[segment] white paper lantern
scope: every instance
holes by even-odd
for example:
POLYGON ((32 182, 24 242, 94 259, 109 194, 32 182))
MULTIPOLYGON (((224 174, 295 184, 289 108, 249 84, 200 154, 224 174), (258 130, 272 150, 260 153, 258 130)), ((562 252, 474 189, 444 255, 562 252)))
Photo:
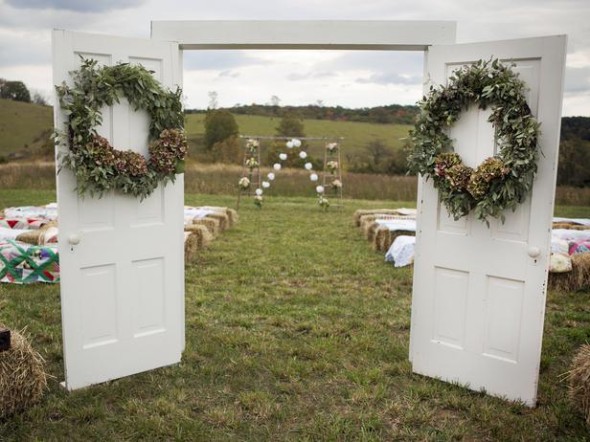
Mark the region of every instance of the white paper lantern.
POLYGON ((273 168, 276 172, 277 171, 281 170, 281 164, 277 163, 276 162, 273 166, 273 168))
POLYGON ((300 158, 303 159, 307 158, 307 153, 305 151, 301 151, 299 154, 300 158))
POLYGON ((255 191, 255 193, 257 196, 261 196, 263 194, 263 190, 261 188, 257 188, 255 191))
POLYGON ((275 179, 275 174, 271 172, 270 171, 267 175, 268 179, 271 181, 275 179))
POLYGON ((306 170, 312 170, 313 166, 311 162, 306 162, 304 166, 306 170))
POLYGON ((291 139, 290 141, 286 142, 286 147, 290 149, 292 149, 294 147, 293 142, 291 139))
POLYGON ((295 139, 291 140, 291 141, 293 145, 293 146, 297 148, 301 146, 302 143, 301 142, 299 139, 295 139))
POLYGON ((262 187, 265 189, 269 188, 270 187, 270 183, 267 181, 263 181, 262 183, 262 187))
POLYGON ((313 181, 317 181, 318 179, 318 175, 316 173, 312 173, 310 176, 310 180, 313 181))
POLYGON ((287 159, 287 154, 283 153, 280 153, 279 156, 280 160, 284 161, 285 160, 287 159))
POLYGON ((324 188, 322 185, 318 185, 316 188, 316 192, 319 194, 323 194, 325 189, 324 188))

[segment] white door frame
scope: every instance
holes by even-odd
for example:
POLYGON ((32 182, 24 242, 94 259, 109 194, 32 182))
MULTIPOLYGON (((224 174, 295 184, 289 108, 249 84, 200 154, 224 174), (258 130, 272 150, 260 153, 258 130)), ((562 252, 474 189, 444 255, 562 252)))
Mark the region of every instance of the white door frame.
MULTIPOLYGON (((290 49, 325 50, 424 51, 425 57, 430 45, 456 44, 456 22, 446 21, 153 21, 151 25, 151 39, 178 42, 181 53, 179 59, 182 64, 182 50, 252 50, 269 49, 273 50, 290 49)), ((426 77, 427 65, 425 60, 424 71, 426 77)))

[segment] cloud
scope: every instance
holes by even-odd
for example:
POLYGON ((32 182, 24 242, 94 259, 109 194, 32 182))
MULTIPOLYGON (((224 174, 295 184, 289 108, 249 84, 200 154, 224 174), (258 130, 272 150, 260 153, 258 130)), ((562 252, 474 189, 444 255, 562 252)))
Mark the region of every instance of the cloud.
POLYGON ((422 76, 412 75, 407 75, 399 74, 395 72, 382 72, 380 73, 373 74, 366 78, 359 78, 355 81, 362 84, 372 84, 389 85, 393 84, 406 85, 420 85, 422 82, 422 76))
POLYGON ((7 4, 14 8, 23 9, 45 9, 64 10, 88 13, 104 12, 116 9, 124 9, 134 7, 138 7, 144 4, 146 0, 93 0, 89 1, 77 0, 5 0, 7 4))
POLYGON ((232 50, 218 51, 184 51, 184 68, 188 70, 217 70, 226 71, 242 67, 265 64, 264 61, 250 55, 243 51, 236 51, 232 50))
POLYGON ((576 67, 571 67, 567 69, 565 79, 565 93, 571 93, 586 92, 590 91, 590 66, 578 68, 576 67))

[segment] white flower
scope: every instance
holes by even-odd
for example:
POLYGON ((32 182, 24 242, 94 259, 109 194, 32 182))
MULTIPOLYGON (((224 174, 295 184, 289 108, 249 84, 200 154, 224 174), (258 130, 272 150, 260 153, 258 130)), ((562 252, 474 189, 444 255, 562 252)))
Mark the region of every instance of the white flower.
POLYGON ((323 186, 322 185, 318 185, 316 188, 316 192, 319 194, 320 194, 324 193, 324 189, 325 190, 323 186))
POLYGON ((342 186, 342 182, 339 180, 337 179, 332 182, 332 186, 335 188, 341 188, 342 186))
POLYGON ((277 163, 276 162, 273 166, 273 168, 276 172, 277 171, 281 170, 281 164, 277 163))
POLYGON ((292 139, 291 141, 293 145, 293 146, 297 148, 301 146, 302 143, 301 142, 299 139, 292 139))
POLYGON ((268 179, 271 181, 275 179, 275 174, 271 172, 270 171, 267 175, 268 179))
POLYGON ((267 181, 262 181, 262 187, 265 188, 265 189, 270 187, 270 183, 267 181))
POLYGON ((293 142, 291 139, 290 141, 286 142, 286 147, 290 149, 294 147, 293 142))
POLYGON ((255 190, 255 194, 258 196, 262 196, 263 192, 264 191, 260 188, 258 188, 255 190))
POLYGON ((334 142, 326 144, 326 147, 328 151, 332 152, 336 150, 338 146, 338 143, 334 142))
POLYGON ((287 154, 283 153, 279 154, 280 161, 281 160, 283 161, 287 159, 287 154))
POLYGON ((313 166, 311 162, 306 162, 304 166, 306 170, 312 170, 313 166))
POLYGON ((318 175, 316 173, 312 173, 310 176, 310 180, 313 181, 317 181, 318 179, 318 175))
POLYGON ((303 159, 307 158, 307 153, 305 151, 301 151, 299 154, 300 158, 303 159))
POLYGON ((250 179, 249 181, 248 177, 242 177, 239 181, 238 183, 239 187, 243 189, 247 189, 250 185, 250 179))

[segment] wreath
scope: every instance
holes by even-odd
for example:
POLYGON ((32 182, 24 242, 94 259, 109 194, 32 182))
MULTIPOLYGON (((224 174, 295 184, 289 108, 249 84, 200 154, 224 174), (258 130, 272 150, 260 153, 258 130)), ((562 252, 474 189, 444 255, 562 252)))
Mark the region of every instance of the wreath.
POLYGON ((67 118, 65 131, 58 131, 56 135, 60 144, 69 148, 59 153, 60 165, 74 172, 77 180, 77 193, 82 196, 87 193, 100 196, 112 190, 144 199, 152 193, 160 183, 174 182, 176 173, 183 173, 187 144, 183 128, 184 118, 181 101, 181 90, 165 90, 144 66, 122 63, 112 66, 98 66, 97 60, 82 58, 81 69, 71 72, 73 87, 64 83, 56 88, 61 108, 67 118), (150 116, 149 139, 149 159, 131 150, 117 150, 108 141, 97 133, 96 128, 102 121, 101 107, 119 103, 122 95, 136 111, 143 110, 150 116))
POLYGON ((488 222, 489 217, 505 219, 504 210, 509 208, 513 210, 526 199, 532 188, 534 177, 537 171, 539 124, 533 116, 525 98, 526 85, 511 68, 497 60, 481 60, 469 66, 464 66, 452 74, 446 87, 431 86, 429 93, 419 104, 420 110, 414 129, 410 131, 411 149, 408 158, 409 172, 422 174, 426 179, 432 179, 435 188, 439 189, 439 197, 455 220, 467 215, 472 211, 477 219, 488 222), (453 151, 453 144, 446 131, 471 104, 476 104, 481 110, 491 106, 492 112, 488 120, 494 127, 498 153, 492 157, 486 159, 474 169, 465 165, 459 155, 453 151))

